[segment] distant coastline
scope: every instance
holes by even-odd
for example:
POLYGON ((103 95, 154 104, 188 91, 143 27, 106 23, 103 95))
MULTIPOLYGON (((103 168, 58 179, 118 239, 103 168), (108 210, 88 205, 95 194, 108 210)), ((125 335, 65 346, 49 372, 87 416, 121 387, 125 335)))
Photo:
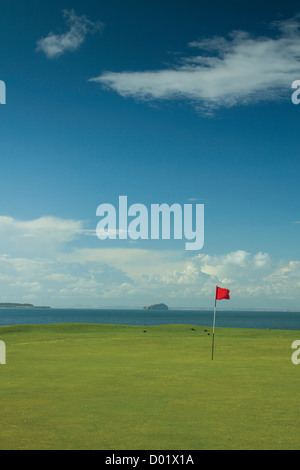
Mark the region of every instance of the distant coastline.
POLYGON ((52 307, 46 306, 34 306, 33 304, 29 304, 13 303, 0 303, 0 308, 45 308, 49 309, 52 307))

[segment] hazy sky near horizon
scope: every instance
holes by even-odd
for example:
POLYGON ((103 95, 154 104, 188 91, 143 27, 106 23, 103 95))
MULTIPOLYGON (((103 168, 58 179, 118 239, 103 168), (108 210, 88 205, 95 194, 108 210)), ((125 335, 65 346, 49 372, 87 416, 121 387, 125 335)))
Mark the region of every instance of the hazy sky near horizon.
POLYGON ((7 104, 0 106, 0 159, 1 163, 0 208, 0 302, 25 302, 61 307, 139 306, 162 301, 171 306, 209 307, 213 305, 215 285, 231 289, 231 300, 221 307, 300 308, 297 292, 300 287, 299 234, 300 229, 299 148, 300 107, 292 103, 292 82, 300 79, 300 1, 258 1, 134 0, 72 0, 46 2, 13 0, 0 0, 0 79, 6 83, 7 104), (96 208, 103 203, 117 204, 120 195, 127 195, 129 204, 205 204, 205 243, 201 251, 185 251, 185 240, 98 240, 96 208))

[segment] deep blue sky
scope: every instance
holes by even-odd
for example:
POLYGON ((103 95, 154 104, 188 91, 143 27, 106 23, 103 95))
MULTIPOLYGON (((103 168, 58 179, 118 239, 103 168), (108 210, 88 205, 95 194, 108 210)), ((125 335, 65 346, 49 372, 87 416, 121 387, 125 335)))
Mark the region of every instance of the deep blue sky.
MULTIPOLYGON (((213 116, 202 114, 188 100, 180 99, 145 102, 133 97, 125 97, 113 90, 87 80, 109 72, 139 72, 172 68, 181 58, 193 55, 188 43, 216 36, 226 37, 233 30, 244 30, 256 37, 265 36, 275 39, 277 32, 269 27, 270 23, 291 18, 300 12, 300 2, 219 1, 215 2, 185 1, 54 1, 50 2, 2 0, 0 22, 1 79, 7 83, 7 106, 0 106, 0 158, 1 164, 0 215, 10 217, 16 221, 32 221, 44 216, 84 221, 86 229, 95 229, 97 221, 95 214, 98 205, 105 202, 117 204, 118 195, 127 195, 130 203, 188 203, 191 197, 205 204, 205 245, 202 253, 211 256, 219 256, 242 249, 253 256, 260 252, 269 254, 273 263, 282 263, 279 268, 299 259, 300 208, 299 203, 299 144, 300 108, 291 103, 291 83, 289 75, 280 100, 260 100, 230 107, 219 106, 213 116), (68 51, 55 59, 50 59, 41 51, 36 50, 37 41, 50 33, 63 34, 68 28, 61 13, 65 9, 75 11, 78 16, 85 15, 93 22, 100 21, 105 25, 102 31, 87 35, 82 45, 72 52, 68 51)), ((162 250, 169 249, 184 250, 182 243, 143 243, 142 248, 162 250)), ((94 236, 72 242, 79 247, 103 248, 94 236)), ((20 248, 7 254, 12 257, 20 256, 20 248)), ((118 247, 128 248, 127 244, 117 243, 118 247)), ((213 282, 221 282, 221 278, 212 278, 213 282)), ((32 252, 29 259, 36 259, 32 252)))

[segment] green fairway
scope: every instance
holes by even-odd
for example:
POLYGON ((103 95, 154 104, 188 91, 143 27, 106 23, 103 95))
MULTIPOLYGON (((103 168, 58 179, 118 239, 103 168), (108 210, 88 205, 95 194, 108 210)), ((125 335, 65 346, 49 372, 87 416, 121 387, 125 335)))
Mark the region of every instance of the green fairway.
POLYGON ((214 361, 211 360, 211 328, 183 325, 147 326, 130 326, 79 324, 62 325, 12 326, 0 327, 0 339, 6 343, 6 365, 0 365, 0 393, 1 405, 0 428, 0 449, 92 449, 121 450, 272 449, 300 449, 300 402, 299 398, 300 368, 291 362, 292 342, 300 338, 300 331, 290 331, 216 328, 214 361))

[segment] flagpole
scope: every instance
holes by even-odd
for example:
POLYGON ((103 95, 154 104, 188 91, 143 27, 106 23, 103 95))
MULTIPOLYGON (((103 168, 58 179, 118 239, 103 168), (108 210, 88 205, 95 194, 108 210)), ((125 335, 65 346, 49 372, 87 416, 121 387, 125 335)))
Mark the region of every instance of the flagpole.
POLYGON ((214 314, 213 323, 213 330, 212 347, 212 359, 213 361, 214 351, 214 340, 215 330, 215 326, 216 310, 216 303, 217 299, 215 298, 214 314))
POLYGON ((217 286, 216 285, 215 304, 214 309, 213 328, 212 350, 212 359, 213 361, 214 351, 214 342, 215 328, 216 310, 217 300, 228 299, 230 299, 229 292, 230 294, 230 290, 228 289, 221 288, 217 286))

